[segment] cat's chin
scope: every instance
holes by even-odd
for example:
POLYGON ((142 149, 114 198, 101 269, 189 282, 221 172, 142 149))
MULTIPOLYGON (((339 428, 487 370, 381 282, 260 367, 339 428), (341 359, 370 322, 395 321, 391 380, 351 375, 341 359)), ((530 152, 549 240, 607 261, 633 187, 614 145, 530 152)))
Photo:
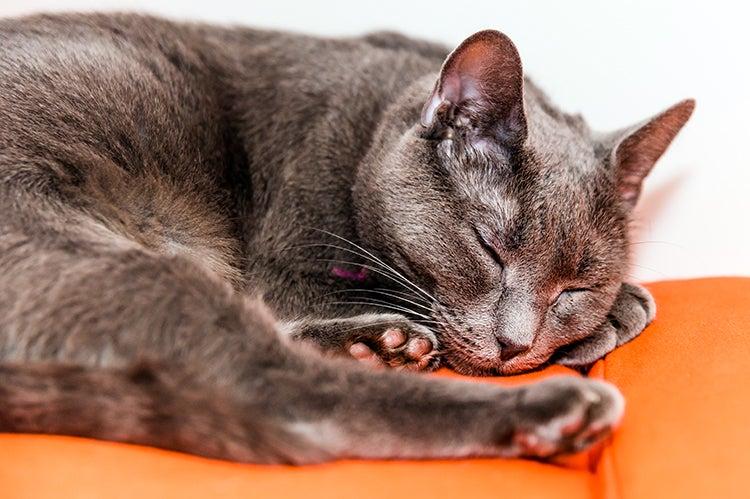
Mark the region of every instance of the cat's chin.
POLYGON ((504 362, 500 361, 489 365, 485 359, 472 359, 462 355, 453 355, 446 353, 443 357, 443 361, 447 367, 460 374, 470 376, 505 376, 514 375, 536 370, 546 365, 544 361, 540 362, 530 362, 528 359, 522 362, 516 362, 516 358, 509 362, 504 362))
POLYGON ((509 376, 537 370, 547 365, 550 357, 554 351, 545 344, 537 344, 529 350, 517 356, 507 360, 502 360, 500 349, 493 351, 490 345, 480 349, 477 345, 467 343, 460 334, 456 334, 449 330, 438 330, 439 336, 439 341, 442 346, 441 364, 460 374, 471 376, 509 376))

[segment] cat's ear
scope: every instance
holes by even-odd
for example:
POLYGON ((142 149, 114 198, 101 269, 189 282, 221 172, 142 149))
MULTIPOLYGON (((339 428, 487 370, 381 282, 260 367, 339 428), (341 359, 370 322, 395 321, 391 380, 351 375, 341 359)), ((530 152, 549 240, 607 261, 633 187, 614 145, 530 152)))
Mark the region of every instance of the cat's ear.
POLYGON ((610 155, 610 164, 615 168, 618 192, 623 202, 631 208, 635 205, 640 194, 642 182, 682 128, 691 116, 696 102, 692 99, 687 99, 676 104, 652 118, 632 127, 609 136, 607 149, 610 155))
POLYGON ((459 132, 470 140, 495 143, 505 146, 518 146, 526 140, 527 128, 523 97, 523 73, 519 54, 511 40, 505 34, 492 30, 486 30, 474 34, 461 43, 445 60, 433 91, 422 110, 421 124, 429 130, 447 135, 450 131, 459 132))

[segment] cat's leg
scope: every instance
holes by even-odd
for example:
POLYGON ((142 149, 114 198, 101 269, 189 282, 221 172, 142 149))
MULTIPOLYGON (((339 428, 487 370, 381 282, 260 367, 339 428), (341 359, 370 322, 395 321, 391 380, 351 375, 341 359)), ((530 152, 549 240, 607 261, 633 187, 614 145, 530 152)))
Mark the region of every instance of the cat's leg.
POLYGON ((643 287, 635 284, 623 283, 605 322, 590 336, 574 344, 565 347, 555 354, 552 361, 566 366, 580 368, 586 368, 616 348, 638 336, 654 319, 656 312, 656 305, 649 291, 643 287))
POLYGON ((282 420, 269 417, 267 412, 259 412, 249 405, 238 403, 228 387, 222 384, 201 382, 199 374, 206 366, 192 366, 192 370, 178 364, 140 361, 113 367, 55 362, 4 363, 0 360, 0 432, 57 434, 68 435, 145 445, 214 458, 257 463, 309 463, 331 459, 326 452, 307 443, 285 427, 282 420))
POLYGON ((289 369, 258 372, 254 378, 266 380, 265 390, 253 392, 253 404, 285 415, 283 419, 291 423, 285 427, 298 435, 307 443, 336 458, 426 458, 475 456, 546 457, 560 453, 580 450, 609 434, 622 415, 624 404, 619 392, 606 382, 573 377, 558 377, 540 383, 508 388, 476 382, 428 378, 390 370, 373 370, 337 359, 318 359, 308 356, 304 358, 289 358, 289 369))
POLYGON ((351 357, 374 366, 384 366, 402 368, 413 370, 431 370, 437 367, 439 361, 438 352, 438 343, 435 333, 425 326, 418 324, 399 314, 368 313, 346 318, 328 319, 309 318, 281 323, 281 330, 291 338, 313 344, 324 352, 351 357))
POLYGON ((219 275, 183 256, 162 254, 107 229, 105 225, 63 207, 52 215, 41 202, 37 210, 17 214, 10 211, 5 213, 24 220, 24 225, 13 222, 0 235, 0 332, 0 362, 57 362, 120 366, 142 357, 203 365, 206 377, 220 378, 227 357, 238 354, 256 344, 247 340, 258 327, 254 322, 259 314, 253 301, 239 294, 219 275))
MULTIPOLYGON (((186 257, 162 254, 107 229, 106 225, 59 204, 51 214, 46 201, 35 203, 35 210, 6 209, 5 214, 14 216, 0 221, 0 432, 25 432, 65 434, 150 445, 232 460, 259 462, 312 462, 328 457, 285 428, 284 420, 271 412, 237 400, 269 386, 264 372, 290 369, 287 350, 274 328, 274 319, 261 301, 239 294, 218 274, 186 257)), ((21 193, 11 200, 25 200, 21 193)))
MULTIPOLYGON (((385 370, 375 371, 347 362, 301 355, 279 341, 274 348, 270 343, 251 355, 237 354, 224 357, 235 376, 211 383, 200 373, 207 366, 191 365, 194 376, 184 373, 178 364, 137 364, 126 367, 101 367, 96 365, 22 364, 0 366, 0 431, 68 434, 156 446, 218 458, 263 463, 305 463, 344 458, 457 458, 470 456, 541 457, 581 450, 607 436, 621 419, 624 405, 620 392, 604 381, 562 376, 534 384, 504 388, 489 384, 429 378, 385 370)), ((257 325, 273 334, 273 325, 262 320, 257 325)))

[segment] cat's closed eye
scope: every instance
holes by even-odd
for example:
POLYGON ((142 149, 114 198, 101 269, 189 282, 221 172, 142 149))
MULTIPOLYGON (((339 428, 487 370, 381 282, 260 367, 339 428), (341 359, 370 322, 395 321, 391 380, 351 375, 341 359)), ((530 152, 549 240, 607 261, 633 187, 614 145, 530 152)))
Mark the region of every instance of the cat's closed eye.
POLYGON ((498 251, 495 245, 490 242, 478 229, 474 228, 475 234, 480 245, 484 250, 487 255, 490 256, 500 269, 504 269, 505 265, 503 260, 498 251))
POLYGON ((572 303, 578 298, 579 298, 584 294, 592 291, 591 288, 581 287, 577 287, 573 288, 568 288, 561 291, 549 301, 550 308, 562 308, 572 303))

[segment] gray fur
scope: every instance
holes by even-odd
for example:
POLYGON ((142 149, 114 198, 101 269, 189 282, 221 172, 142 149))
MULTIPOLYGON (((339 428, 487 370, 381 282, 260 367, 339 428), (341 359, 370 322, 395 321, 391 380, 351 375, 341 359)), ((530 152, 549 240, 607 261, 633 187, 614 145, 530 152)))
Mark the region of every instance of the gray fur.
POLYGON ((466 374, 507 374, 537 367, 558 356, 568 366, 588 363, 639 333, 652 317, 654 305, 645 289, 622 284, 627 258, 627 222, 642 180, 692 112, 692 101, 683 102, 644 124, 614 136, 596 136, 580 118, 558 111, 532 82, 524 80, 515 47, 503 34, 486 31, 472 36, 451 54, 438 45, 386 32, 350 39, 325 39, 267 31, 178 23, 135 15, 62 15, 0 20, 0 343, 0 430, 60 433, 147 444, 240 461, 302 463, 344 457, 544 456, 583 448, 607 434, 622 414, 622 398, 612 386, 592 380, 565 378, 509 389, 368 369, 346 358, 352 354, 381 365, 429 370, 440 360, 466 374))

